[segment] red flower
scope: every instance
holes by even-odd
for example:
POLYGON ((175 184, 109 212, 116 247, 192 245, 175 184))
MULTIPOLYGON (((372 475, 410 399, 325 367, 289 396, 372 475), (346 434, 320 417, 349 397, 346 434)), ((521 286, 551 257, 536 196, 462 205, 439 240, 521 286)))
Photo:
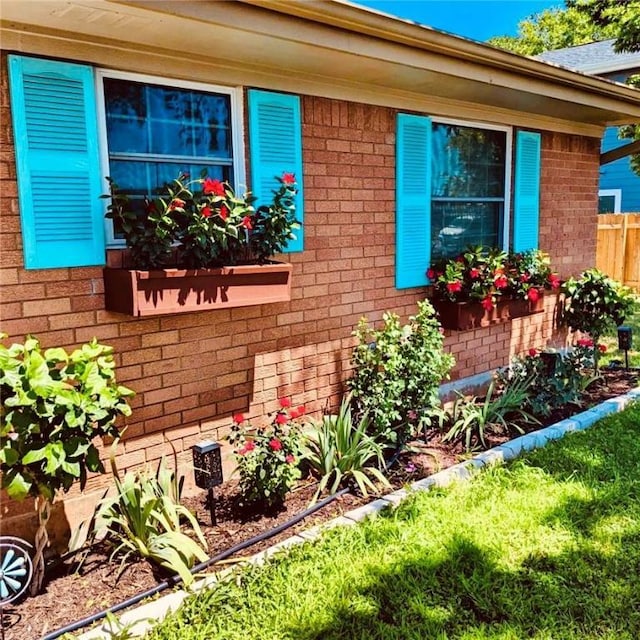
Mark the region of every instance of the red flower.
POLYGON ((290 454, 286 456, 285 461, 289 464, 291 464, 295 462, 295 457, 292 455, 290 454))
POLYGON ((577 345, 583 347, 593 347, 593 340, 587 338, 583 338, 577 341, 577 345))
POLYGON ((530 301, 535 303, 540 297, 540 292, 535 287, 531 287, 527 292, 527 296, 530 301))
POLYGON ((223 204, 220 208, 219 213, 219 215, 223 221, 226 221, 228 217, 229 213, 229 211, 227 207, 223 204))
POLYGON ((295 174, 293 173, 284 172, 282 175, 281 179, 283 183, 288 185, 293 184, 296 182, 295 174))
POLYGON ((463 256, 458 256, 455 260, 457 263, 464 264, 465 260, 463 256))
POLYGON ((304 405, 301 405, 297 407, 297 410, 298 416, 304 416, 306 411, 304 405))
POLYGON ((295 419, 299 417, 299 413, 298 413, 297 409, 291 409, 289 413, 289 415, 291 419, 295 419))
POLYGON ((460 292, 462 288, 462 285, 460 281, 455 281, 451 283, 447 283, 447 290, 451 293, 453 293, 460 292))
POLYGON ((528 351, 528 355, 531 357, 535 357, 537 354, 537 350, 534 348, 530 348, 528 351))
POLYGON ((607 350, 607 346, 603 344, 599 344, 598 346, 598 350, 602 353, 605 353, 607 350))
POLYGON ((170 211, 172 211, 176 209, 183 208, 185 204, 185 201, 181 199, 177 198, 176 198, 171 201, 171 202, 168 207, 170 211))
POLYGON ((483 307, 486 311, 491 311, 494 307, 494 303, 493 299, 491 295, 488 295, 483 299, 481 303, 483 307))
POLYGON ((282 425, 286 424, 289 422, 289 418, 286 414, 282 413, 278 413, 275 420, 277 424, 282 425))
POLYGON ((280 440, 276 438, 274 438, 269 441, 269 447, 274 451, 281 451, 283 446, 280 440))
POLYGON ((291 406, 291 402, 289 398, 284 398, 284 397, 279 399, 280 405, 283 408, 288 408, 291 406))
POLYGON ((560 284, 560 280, 557 274, 550 274, 548 279, 549 283, 553 290, 559 288, 560 284))
POLYGON ((250 440, 246 442, 244 447, 237 452, 240 455, 244 455, 254 450, 256 446, 254 442, 250 440))
POLYGON ((253 229, 252 221, 250 216, 245 216, 241 222, 241 226, 245 227, 248 231, 253 229))
POLYGON ((498 289, 503 289, 507 287, 508 285, 508 281, 507 277, 503 274, 497 274, 496 278, 494 280, 495 287, 498 289))
POLYGON ((240 424, 246 420, 246 419, 242 413, 238 413, 233 415, 233 422, 237 424, 240 424))
POLYGON ((435 271, 431 268, 430 267, 427 271, 427 275, 429 279, 433 280, 435 277, 435 271))
POLYGON ((525 273, 520 276, 520 282, 526 283, 527 282, 530 280, 530 275, 526 273, 525 273))
POLYGON ((476 279, 480 277, 480 270, 479 270, 476 268, 471 268, 469 272, 469 274, 472 279, 476 279))
POLYGON ((208 194, 213 194, 219 196, 224 196, 226 191, 222 182, 216 179, 206 178, 203 185, 203 193, 208 194))
POLYGON ((202 208, 201 213, 204 218, 208 218, 211 216, 212 212, 210 208, 211 207, 206 206, 202 208))

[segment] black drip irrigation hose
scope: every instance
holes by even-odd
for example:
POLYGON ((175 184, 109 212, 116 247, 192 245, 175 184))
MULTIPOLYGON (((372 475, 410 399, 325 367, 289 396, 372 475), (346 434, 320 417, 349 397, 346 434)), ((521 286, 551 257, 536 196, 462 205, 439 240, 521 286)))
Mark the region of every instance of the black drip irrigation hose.
MULTIPOLYGON (((261 533, 226 550, 193 567, 190 571, 195 574, 204 570, 216 563, 226 559, 245 549, 270 538, 291 527, 340 497, 350 492, 351 488, 347 487, 327 497, 285 522, 268 531, 261 533)), ((65 634, 69 633, 90 625, 106 617, 108 613, 115 613, 134 605, 145 599, 153 596, 170 587, 175 587, 184 581, 176 575, 160 583, 154 587, 97 613, 60 628, 42 637, 41 640, 54 640, 65 634)), ((398 449, 385 465, 387 470, 395 463, 402 451, 398 449)))

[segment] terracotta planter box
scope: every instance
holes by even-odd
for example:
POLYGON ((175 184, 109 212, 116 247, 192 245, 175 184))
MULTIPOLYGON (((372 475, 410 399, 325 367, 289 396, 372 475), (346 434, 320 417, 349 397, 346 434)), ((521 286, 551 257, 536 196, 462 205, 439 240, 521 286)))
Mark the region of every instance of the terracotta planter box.
POLYGON ((438 313, 443 329, 462 331, 485 327, 506 322, 512 319, 544 311, 544 299, 542 295, 535 303, 524 300, 499 300, 495 308, 490 311, 485 310, 480 302, 453 302, 442 300, 432 300, 433 306, 438 313))
POLYGON ((134 316, 152 316, 255 305, 291 300, 291 284, 292 264, 276 262, 260 265, 243 265, 213 269, 170 269, 146 271, 111 268, 107 267, 103 270, 106 310, 134 316))

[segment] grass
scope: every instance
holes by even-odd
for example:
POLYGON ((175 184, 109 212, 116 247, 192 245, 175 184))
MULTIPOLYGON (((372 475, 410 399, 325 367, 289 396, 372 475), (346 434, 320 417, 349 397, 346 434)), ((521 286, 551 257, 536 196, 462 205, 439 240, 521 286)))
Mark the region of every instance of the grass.
POLYGON ((274 640, 279 639, 489 640, 634 640, 640 637, 640 406, 639 402, 621 413, 605 419, 588 431, 571 435, 508 466, 488 469, 471 482, 427 493, 418 493, 394 511, 361 525, 333 530, 315 545, 305 544, 261 568, 252 568, 214 589, 189 599, 183 608, 150 633, 149 640, 274 640))
MULTIPOLYGON (((624 324, 632 328, 633 338, 633 349, 629 351, 629 365, 639 367, 640 365, 640 296, 633 316, 626 318, 624 324)), ((620 360, 624 363, 624 352, 618 350, 617 332, 613 331, 599 341, 607 346, 607 352, 600 358, 600 365, 604 366, 612 360, 620 360)))

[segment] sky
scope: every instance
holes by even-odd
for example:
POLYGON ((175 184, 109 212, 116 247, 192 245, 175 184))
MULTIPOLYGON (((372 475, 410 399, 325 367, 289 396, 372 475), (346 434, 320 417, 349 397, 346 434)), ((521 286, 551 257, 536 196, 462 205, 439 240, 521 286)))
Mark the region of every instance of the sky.
POLYGON ((366 6, 445 31, 477 40, 484 41, 494 36, 505 35, 516 35, 518 22, 531 15, 553 7, 564 7, 564 0, 384 0, 351 0, 366 6))

